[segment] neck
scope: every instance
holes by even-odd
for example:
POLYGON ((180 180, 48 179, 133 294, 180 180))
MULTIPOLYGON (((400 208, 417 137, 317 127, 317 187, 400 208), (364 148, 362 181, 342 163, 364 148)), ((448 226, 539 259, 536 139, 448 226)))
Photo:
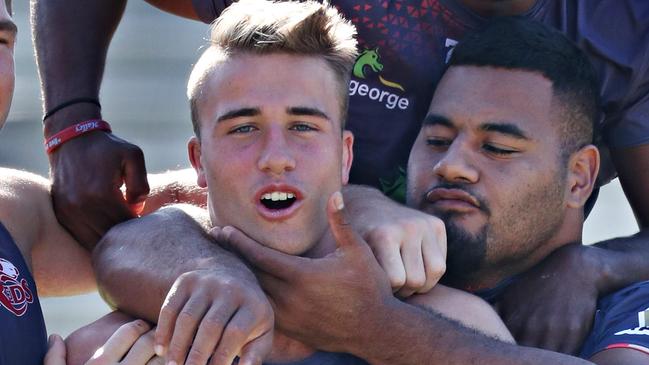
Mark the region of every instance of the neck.
MULTIPOLYGON (((274 363, 282 363, 298 361, 308 357, 317 350, 305 344, 282 333, 279 329, 275 328, 273 342, 273 346, 270 354, 266 361, 274 363)), ((323 237, 309 250, 300 256, 314 258, 321 258, 335 251, 336 244, 331 233, 328 229, 323 237)))
POLYGON ((556 250, 567 245, 576 243, 581 244, 584 218, 582 209, 568 209, 561 224, 552 237, 540 244, 536 245, 536 248, 521 257, 515 256, 501 259, 497 262, 489 262, 488 267, 484 267, 468 276, 452 278, 447 278, 444 283, 453 287, 473 292, 474 291, 489 289, 493 288, 506 279, 526 272, 549 256, 556 250))
POLYGON ((459 0, 461 4, 482 17, 507 16, 520 15, 531 9, 537 0, 459 0))

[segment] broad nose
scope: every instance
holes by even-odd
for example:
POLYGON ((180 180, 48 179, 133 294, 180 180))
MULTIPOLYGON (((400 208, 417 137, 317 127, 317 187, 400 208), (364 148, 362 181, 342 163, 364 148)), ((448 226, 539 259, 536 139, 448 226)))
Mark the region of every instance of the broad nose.
POLYGON ((258 160, 258 167, 261 171, 277 175, 281 175, 286 172, 294 169, 296 162, 283 129, 277 128, 269 129, 264 138, 264 144, 258 160))
POLYGON ((466 142, 456 139, 445 152, 442 157, 433 168, 434 173, 443 180, 450 182, 463 183, 476 183, 479 179, 479 172, 472 160, 471 152, 466 142))

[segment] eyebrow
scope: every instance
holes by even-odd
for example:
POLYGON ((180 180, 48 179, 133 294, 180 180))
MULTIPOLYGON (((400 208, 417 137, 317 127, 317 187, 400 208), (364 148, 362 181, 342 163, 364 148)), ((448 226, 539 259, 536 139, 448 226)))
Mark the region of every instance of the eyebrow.
MULTIPOLYGON (((514 124, 506 122, 488 122, 483 124, 479 128, 480 130, 486 132, 493 132, 509 136, 517 139, 526 140, 533 140, 526 135, 524 131, 514 124)), ((455 126, 451 120, 443 116, 435 114, 429 114, 424 118, 423 125, 426 126, 441 126, 449 128, 455 128, 455 126)))
POLYGON ((286 109, 287 114, 291 115, 306 116, 313 116, 323 118, 329 120, 330 120, 326 113, 318 109, 309 107, 290 107, 286 109))
POLYGON ((434 114, 429 114, 424 118, 423 122, 423 126, 433 126, 438 125, 443 126, 449 128, 454 128, 454 126, 452 122, 447 118, 440 115, 434 114))
POLYGON ((526 135, 524 131, 517 126, 513 124, 505 122, 488 122, 490 123, 485 123, 480 126, 480 130, 487 132, 494 132, 512 137, 517 139, 526 140, 531 140, 531 138, 526 135))
POLYGON ((228 120, 240 117, 251 117, 256 116, 261 114, 260 108, 239 108, 241 109, 236 109, 229 111, 222 115, 217 118, 217 123, 228 120))
POLYGON ((14 34, 14 35, 18 33, 18 29, 16 25, 13 21, 9 20, 0 20, 0 31, 8 31, 14 34))
MULTIPOLYGON (((227 112, 217 118, 217 123, 224 121, 241 117, 252 117, 257 116, 261 114, 261 110, 258 108, 242 108, 238 109, 235 109, 227 112)), ((319 117, 325 119, 330 120, 326 113, 318 109, 309 107, 286 107, 286 113, 290 115, 299 116, 312 116, 319 117)))

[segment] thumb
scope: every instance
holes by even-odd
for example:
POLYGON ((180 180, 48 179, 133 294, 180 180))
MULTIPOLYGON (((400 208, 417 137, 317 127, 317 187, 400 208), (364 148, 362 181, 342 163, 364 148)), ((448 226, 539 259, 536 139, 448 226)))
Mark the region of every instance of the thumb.
POLYGON ((45 356, 43 365, 66 365, 66 348, 62 338, 58 334, 54 334, 49 336, 48 343, 48 350, 45 356))
POLYGON ((328 219, 330 228, 336 242, 338 248, 346 246, 356 246, 366 244, 360 236, 352 227, 345 218, 344 209, 344 203, 342 194, 338 191, 331 195, 328 203, 327 210, 328 219))
POLYGON ((144 201, 149 193, 150 189, 148 183, 144 157, 139 147, 131 153, 126 155, 123 162, 123 178, 126 189, 125 198, 128 204, 133 204, 140 203, 144 201))

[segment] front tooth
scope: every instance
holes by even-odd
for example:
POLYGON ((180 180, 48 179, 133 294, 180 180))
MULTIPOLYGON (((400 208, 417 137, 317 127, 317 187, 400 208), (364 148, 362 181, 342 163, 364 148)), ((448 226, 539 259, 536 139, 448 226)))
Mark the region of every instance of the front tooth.
POLYGON ((288 193, 283 192, 279 193, 279 200, 283 200, 281 201, 287 200, 287 194, 288 193))
POLYGON ((280 193, 276 192, 273 192, 271 195, 271 200, 274 201, 278 201, 280 198, 280 193))
POLYGON ((262 200, 270 200, 271 198, 271 194, 269 193, 267 193, 262 196, 262 200))
POLYGON ((290 199, 294 198, 296 196, 292 193, 287 193, 287 198, 290 199))

